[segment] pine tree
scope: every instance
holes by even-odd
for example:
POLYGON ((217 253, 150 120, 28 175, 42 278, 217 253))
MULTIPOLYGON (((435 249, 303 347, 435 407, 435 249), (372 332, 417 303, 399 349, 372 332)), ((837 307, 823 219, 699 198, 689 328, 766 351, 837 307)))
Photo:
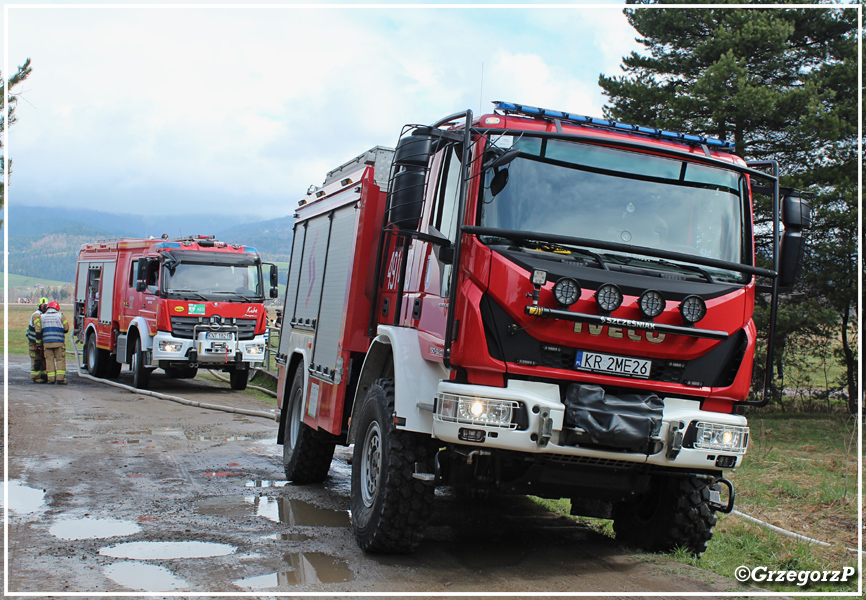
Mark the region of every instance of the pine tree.
MULTIPOLYGON (((797 305, 782 306, 777 347, 780 357, 788 334, 823 324, 831 314, 838 336, 850 410, 857 410, 856 374, 857 222, 857 18, 856 11, 835 5, 810 8, 765 8, 758 3, 748 8, 694 8, 686 8, 631 8, 624 11, 646 51, 623 57, 623 76, 600 75, 599 82, 610 102, 605 110, 607 118, 706 135, 734 143, 736 153, 750 160, 778 160, 784 184, 812 192, 814 221, 797 305)), ((756 197, 756 225, 770 221, 769 203, 756 197)), ((758 239, 758 255, 766 255, 770 239, 758 239)), ((644 0, 628 0, 628 4, 655 4, 644 0)), ((755 318, 767 318, 759 306, 755 318)), ((665 4, 686 3, 682 0, 665 0, 665 4)))
MULTIPOLYGON (((0 163, 4 162, 3 145, 3 134, 7 126, 6 119, 6 104, 7 98, 9 103, 8 114, 8 126, 10 127, 16 122, 17 118, 15 114, 15 110, 18 94, 12 91, 16 87, 29 77, 31 73, 31 60, 28 58, 23 65, 19 66, 15 75, 7 82, 3 81, 2 73, 0 73, 0 87, 3 87, 3 93, 0 99, 0 163)), ((11 175, 11 158, 8 165, 9 172, 5 172, 5 177, 0 179, 0 210, 5 205, 5 187, 7 178, 11 175)))

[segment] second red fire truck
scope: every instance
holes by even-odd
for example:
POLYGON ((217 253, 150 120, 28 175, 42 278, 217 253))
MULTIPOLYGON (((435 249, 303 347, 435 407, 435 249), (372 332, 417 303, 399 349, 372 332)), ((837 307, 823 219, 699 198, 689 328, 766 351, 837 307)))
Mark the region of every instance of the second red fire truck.
POLYGON ((231 245, 207 236, 163 239, 129 239, 83 244, 78 257, 74 303, 74 334, 84 349, 84 365, 89 373, 98 377, 117 377, 124 363, 131 367, 135 388, 149 388, 150 372, 159 367, 170 377, 190 378, 195 376, 199 367, 229 372, 232 390, 246 389, 249 370, 261 366, 265 353, 267 317, 264 300, 277 297, 277 267, 271 264, 268 280, 263 279, 261 257, 255 248, 238 244, 231 245))
POLYGON ((726 142, 510 103, 496 103, 496 112, 476 118, 467 110, 426 126, 406 126, 394 151, 379 146, 329 173, 322 187, 312 188, 297 210, 279 353, 280 442, 287 478, 299 483, 323 481, 337 444, 354 444, 351 483, 352 526, 359 546, 371 552, 405 552, 420 543, 438 484, 484 493, 510 492, 571 499, 572 513, 612 519, 618 539, 655 551, 682 546, 699 555, 706 547, 719 511, 732 511, 735 491, 723 472, 742 463, 750 433, 741 407, 764 401, 749 399, 758 334, 753 317, 756 294, 765 294, 771 303, 770 357, 778 292, 793 283, 802 256, 802 230, 809 225, 809 207, 795 190, 781 189, 775 164, 744 162, 726 142), (757 266, 753 204, 755 192, 772 197, 772 269, 757 266))

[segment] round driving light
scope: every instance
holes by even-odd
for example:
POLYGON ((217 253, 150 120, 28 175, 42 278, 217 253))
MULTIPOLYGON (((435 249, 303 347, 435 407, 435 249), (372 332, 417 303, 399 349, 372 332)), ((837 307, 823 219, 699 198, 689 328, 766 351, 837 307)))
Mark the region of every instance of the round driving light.
POLYGON ((680 305, 680 311, 685 322, 690 324, 694 324, 700 321, 706 314, 707 310, 705 302, 700 297, 692 295, 685 298, 680 305))
POLYGON ((575 303, 579 299, 581 292, 581 288, 576 280, 568 278, 562 278, 553 286, 553 293, 556 300, 560 305, 569 306, 575 303))
POLYGON ((596 293, 596 299, 600 309, 604 312, 609 313, 617 309, 622 303, 623 299, 623 295, 620 289, 614 284, 607 283, 599 287, 596 293))
POLYGON ((483 402, 476 400, 470 405, 470 410, 471 414, 475 417, 480 417, 484 412, 485 407, 483 402))
POLYGON ((730 445, 733 441, 733 437, 734 439, 733 433, 730 431, 724 431, 722 434, 721 439, 721 443, 725 445, 730 445))
POLYGON ((646 317, 651 319, 661 315, 665 307, 665 301, 661 293, 655 290, 647 290, 639 297, 639 307, 642 314, 646 317))

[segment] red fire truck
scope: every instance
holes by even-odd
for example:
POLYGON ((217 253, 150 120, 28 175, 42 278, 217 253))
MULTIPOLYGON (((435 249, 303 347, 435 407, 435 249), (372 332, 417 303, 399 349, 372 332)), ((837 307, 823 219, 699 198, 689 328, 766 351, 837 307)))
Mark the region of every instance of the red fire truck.
MULTIPOLYGON (((245 390, 249 369, 261 365, 264 356, 267 319, 261 257, 255 248, 238 244, 230 245, 208 236, 187 237, 170 240, 164 235, 162 239, 127 239, 84 244, 80 249, 77 266, 74 306, 74 335, 84 348, 84 364, 89 373, 98 377, 118 377, 123 363, 131 366, 134 387, 147 389, 152 369, 161 368, 170 377, 193 378, 200 367, 229 372, 232 390, 245 390)), ((277 266, 270 265, 270 298, 277 297, 277 266)))
POLYGON ((278 357, 280 428, 286 477, 298 483, 325 479, 337 444, 353 444, 351 507, 355 538, 363 550, 404 553, 420 543, 438 484, 474 493, 508 492, 571 500, 571 513, 611 519, 618 539, 655 551, 684 546, 697 555, 706 549, 718 511, 729 512, 734 504, 734 488, 722 474, 742 463, 750 433, 741 407, 767 402, 749 398, 758 333, 752 316, 757 293, 772 305, 769 358, 778 296, 796 277, 810 208, 797 191, 779 188, 778 167, 771 163, 745 163, 726 142, 499 101, 493 113, 474 119, 471 111, 449 116, 429 126, 406 125, 394 151, 379 146, 329 173, 322 187, 313 187, 298 206, 278 357), (753 192, 772 198, 773 222, 760 231, 753 219, 753 192), (774 269, 756 266, 756 230, 770 235, 774 269))

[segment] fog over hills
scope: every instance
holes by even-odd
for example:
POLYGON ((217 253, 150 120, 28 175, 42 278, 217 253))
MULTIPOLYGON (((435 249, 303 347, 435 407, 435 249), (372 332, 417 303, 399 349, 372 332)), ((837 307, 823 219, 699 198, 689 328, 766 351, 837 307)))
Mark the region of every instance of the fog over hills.
POLYGON ((81 244, 98 240, 122 238, 159 237, 166 232, 171 238, 193 235, 214 235, 217 239, 230 243, 240 243, 257 248, 266 262, 287 262, 291 251, 292 228, 294 220, 291 214, 270 220, 246 223, 239 217, 220 215, 174 215, 167 217, 124 215, 93 210, 51 209, 9 205, 8 210, 8 221, 2 225, 9 228, 9 273, 60 281, 74 282, 75 264, 81 244))

